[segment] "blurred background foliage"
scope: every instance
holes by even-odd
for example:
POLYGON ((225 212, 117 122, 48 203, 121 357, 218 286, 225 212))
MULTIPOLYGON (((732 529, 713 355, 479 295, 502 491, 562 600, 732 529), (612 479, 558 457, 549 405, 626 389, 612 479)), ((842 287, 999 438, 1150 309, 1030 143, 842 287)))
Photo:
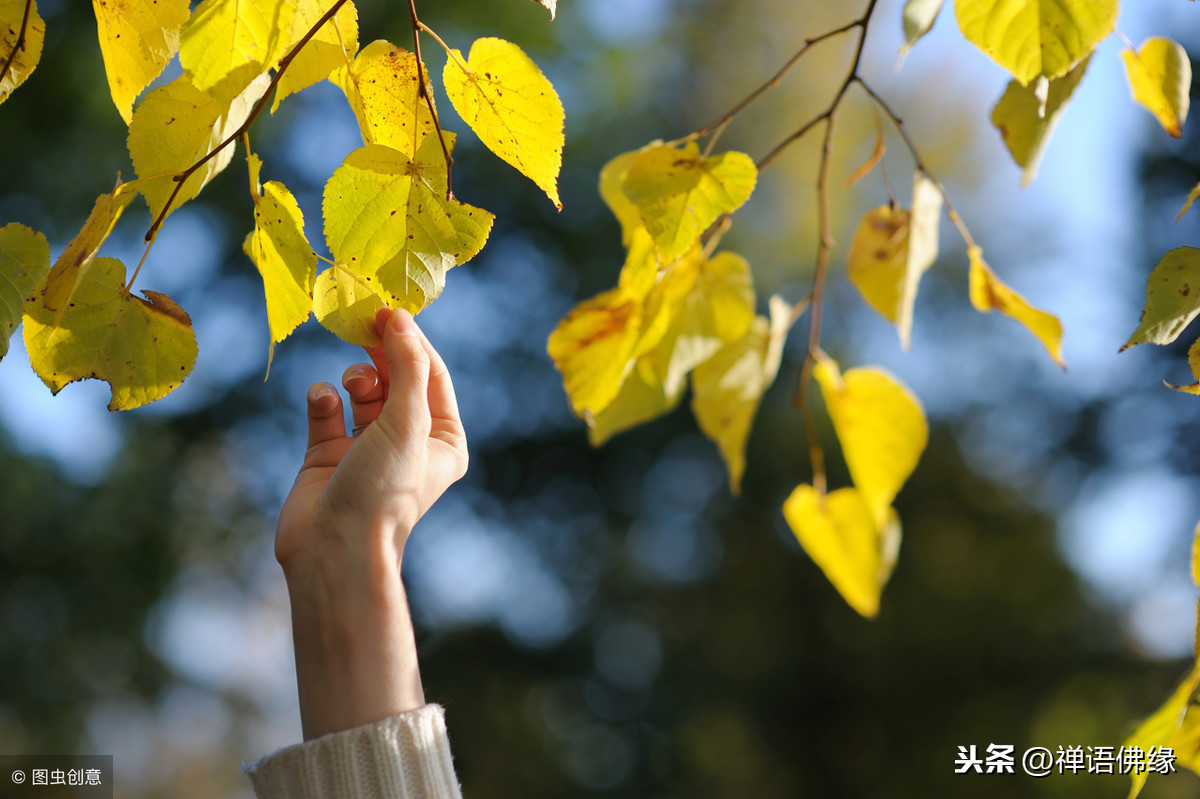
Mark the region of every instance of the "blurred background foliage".
MULTIPOLYGON (((1040 179, 1026 191, 986 118, 1006 78, 960 38, 948 12, 897 73, 900 2, 881 2, 867 43, 866 75, 895 105, 1002 277, 1065 320, 1068 374, 1062 375, 1017 325, 969 310, 963 247, 948 233, 918 302, 913 353, 900 353, 893 331, 864 306, 836 270, 822 340, 845 364, 883 363, 916 389, 933 418, 931 445, 898 502, 906 538, 878 620, 868 623, 849 610, 795 543, 778 510, 785 495, 809 476, 801 423, 790 405, 804 333, 796 333, 751 439, 744 497, 730 498, 718 456, 684 409, 591 451, 543 348, 548 331, 574 302, 616 283, 620 234, 594 189, 600 165, 621 151, 684 134, 723 112, 810 37, 853 18, 858 6, 789 0, 564 0, 552 26, 536 3, 459 0, 418 5, 424 19, 457 48, 484 34, 519 41, 559 88, 568 115, 561 215, 535 189, 464 134, 456 155, 455 194, 498 214, 491 240, 478 260, 451 273, 445 293, 420 319, 453 371, 472 448, 471 472, 422 522, 406 559, 428 697, 445 705, 464 792, 470 797, 1124 796, 1125 777, 953 775, 957 745, 1115 745, 1168 694, 1190 655, 1196 603, 1186 568, 1200 463, 1196 400, 1163 390, 1160 377, 1183 381, 1185 346, 1115 355, 1140 310, 1145 274, 1165 249, 1197 241, 1198 215, 1170 222, 1200 170, 1196 124, 1176 143, 1127 98, 1115 42, 1106 42, 1050 147, 1040 179)), ((120 797, 250 796, 237 765, 299 739, 285 590, 270 551, 274 517, 302 453, 303 391, 313 380, 335 380, 359 355, 310 322, 279 348, 269 381, 263 382, 268 341, 259 278, 240 248, 251 218, 241 158, 167 223, 139 283, 171 294, 194 318, 201 349, 196 371, 176 394, 142 411, 108 415, 104 385, 73 385, 53 400, 32 374, 17 338, 0 375, 0 751, 115 753, 120 797)), ((107 95, 91 14, 62 0, 40 0, 49 33, 38 72, 0 108, 0 218, 44 230, 57 252, 127 163, 123 127, 107 95)), ((774 290, 795 301, 807 293, 814 247, 814 138, 773 165, 725 242, 753 263, 761 302, 774 290)), ((360 139, 337 89, 308 89, 251 132, 267 178, 282 180, 296 193, 319 249, 321 184, 360 139)), ((723 144, 758 155, 821 108, 843 75, 851 40, 822 47, 724 134, 723 144)), ((1132 39, 1168 32, 1196 52, 1194 9, 1161 2, 1126 10, 1121 27, 1132 39)), ((845 176, 869 153, 874 126, 865 100, 843 113, 834 174, 845 176)), ((887 199, 877 175, 835 196, 835 231, 843 247, 860 212, 887 199)), ((362 40, 412 41, 405 17, 394 5, 359 0, 362 40)), ((128 213, 107 253, 136 263, 147 215, 128 213)), ((1151 778, 1144 797, 1196 796, 1200 780, 1188 774, 1151 778)), ((886 163, 903 197, 912 165, 891 135, 886 163)), ((448 128, 463 130, 442 98, 448 128)), ((443 54, 426 49, 435 76, 443 54)))

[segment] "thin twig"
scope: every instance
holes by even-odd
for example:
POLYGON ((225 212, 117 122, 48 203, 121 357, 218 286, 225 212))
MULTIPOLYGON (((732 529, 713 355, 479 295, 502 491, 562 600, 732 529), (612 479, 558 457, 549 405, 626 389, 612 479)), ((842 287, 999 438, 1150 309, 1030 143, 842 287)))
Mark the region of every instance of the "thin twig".
MULTIPOLYGON (((164 206, 145 235, 144 240, 151 244, 185 181, 196 171, 249 129, 265 105, 287 68, 298 54, 324 24, 330 20, 347 1, 337 0, 334 4, 293 47, 278 64, 275 74, 263 95, 254 106, 241 126, 202 158, 174 178, 176 185, 164 206)), ((131 277, 127 287, 134 281, 131 277)))
POLYGON ((902 120, 884 99, 879 95, 860 77, 856 77, 856 81, 881 110, 888 116, 908 149, 917 169, 925 175, 934 185, 942 196, 948 215, 969 248, 974 248, 976 244, 965 224, 953 206, 942 183, 929 169, 908 132, 902 120))
MULTIPOLYGON (((414 0, 409 0, 409 6, 418 76, 418 90, 419 96, 425 99, 435 127, 443 153, 447 170, 446 193, 447 200, 452 200, 453 196, 451 180, 451 171, 453 160, 446 143, 427 83, 425 73, 421 51, 419 34, 422 29, 427 30, 441 41, 433 32, 418 19, 414 0)), ((418 124, 414 117, 414 126, 418 124)))
POLYGON ((12 50, 9 54, 0 70, 0 82, 2 82, 7 75, 12 64, 18 52, 24 49, 28 20, 31 12, 33 0, 26 0, 25 7, 20 28, 12 50))
POLYGON ((773 77, 761 85, 736 104, 725 114, 697 130, 690 138, 697 139, 718 128, 722 128, 746 107, 769 89, 777 86, 788 72, 812 47, 819 43, 857 27, 864 27, 870 11, 863 17, 840 27, 805 40, 804 44, 783 66, 773 77))

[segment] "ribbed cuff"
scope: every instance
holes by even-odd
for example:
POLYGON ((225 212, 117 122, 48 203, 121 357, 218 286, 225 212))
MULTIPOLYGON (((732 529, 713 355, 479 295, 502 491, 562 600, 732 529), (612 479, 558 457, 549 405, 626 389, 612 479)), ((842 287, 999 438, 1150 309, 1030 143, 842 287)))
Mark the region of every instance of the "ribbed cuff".
POLYGON ((285 748, 252 763, 243 763, 242 770, 249 777, 258 799, 461 799, 461 792, 454 772, 442 706, 429 704, 417 710, 285 748))

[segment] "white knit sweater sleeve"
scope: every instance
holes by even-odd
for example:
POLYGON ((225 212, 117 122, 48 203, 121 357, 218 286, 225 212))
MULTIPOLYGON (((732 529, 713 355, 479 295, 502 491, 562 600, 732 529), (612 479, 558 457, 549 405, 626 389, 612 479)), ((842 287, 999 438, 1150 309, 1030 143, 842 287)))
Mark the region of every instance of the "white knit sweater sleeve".
POLYGON ((413 711, 282 749, 242 768, 250 780, 258 799, 461 799, 461 792, 454 772, 442 707, 431 704, 413 711))

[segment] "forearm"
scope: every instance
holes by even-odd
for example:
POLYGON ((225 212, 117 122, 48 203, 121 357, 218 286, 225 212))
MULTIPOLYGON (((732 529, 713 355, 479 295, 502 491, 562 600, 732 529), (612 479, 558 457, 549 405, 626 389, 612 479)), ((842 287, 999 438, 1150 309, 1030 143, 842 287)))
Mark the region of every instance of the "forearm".
POLYGON ((422 707, 425 703, 419 673, 413 628, 400 571, 400 558, 383 550, 377 555, 352 550, 339 558, 324 557, 312 563, 294 563, 285 570, 291 599, 293 632, 302 727, 305 740, 349 729, 422 707))

